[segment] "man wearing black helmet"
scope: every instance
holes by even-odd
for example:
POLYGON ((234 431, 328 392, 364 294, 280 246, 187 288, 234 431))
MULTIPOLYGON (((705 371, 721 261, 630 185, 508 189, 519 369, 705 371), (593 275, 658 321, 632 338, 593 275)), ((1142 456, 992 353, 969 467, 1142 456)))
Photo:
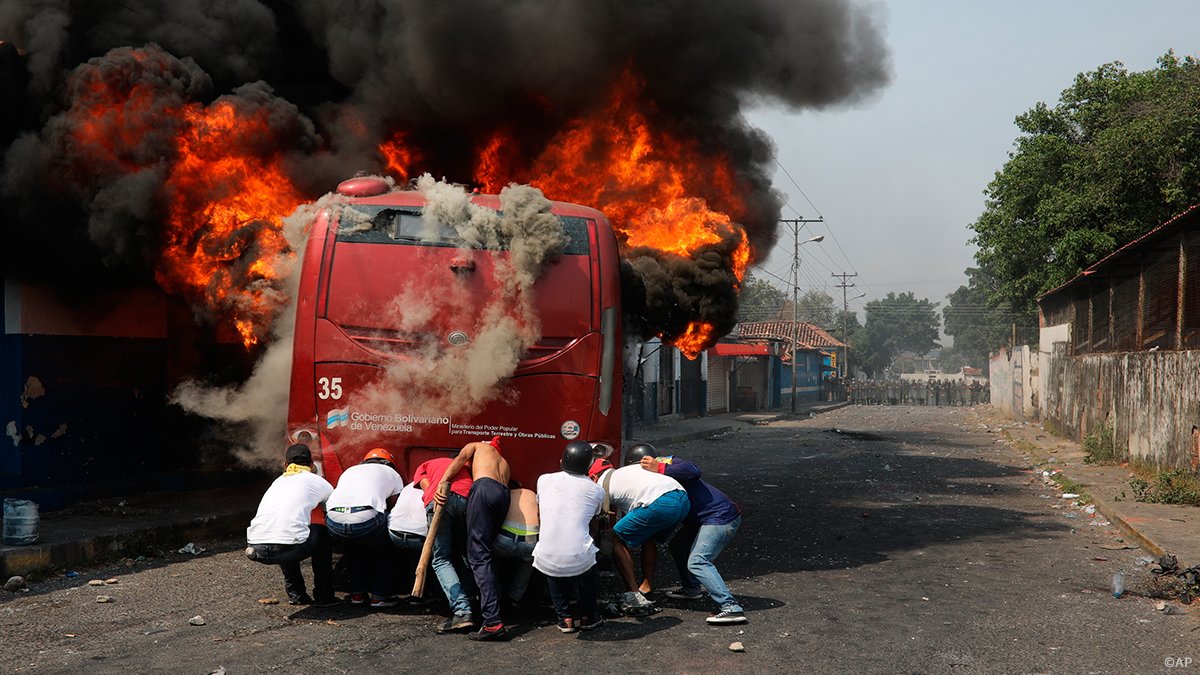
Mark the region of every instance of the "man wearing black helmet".
POLYGON ((721 491, 700 478, 701 472, 698 466, 675 457, 659 457, 655 448, 647 444, 634 456, 632 448, 626 460, 627 464, 638 463, 643 469, 675 479, 687 491, 690 507, 682 526, 668 544, 676 564, 682 588, 666 593, 667 597, 679 600, 700 600, 706 592, 719 607, 719 611, 706 619, 709 624, 733 624, 747 622, 743 609, 732 594, 713 562, 732 539, 741 522, 741 508, 721 491))
POLYGON ((534 567, 546 576, 560 631, 567 633, 598 627, 603 621, 596 608, 597 581, 595 562, 596 547, 593 537, 595 518, 601 511, 605 494, 602 488, 589 480, 587 473, 594 457, 590 443, 572 440, 564 450, 560 472, 542 475, 538 480, 537 491, 541 520, 538 544, 534 547, 534 567), (574 586, 579 588, 580 618, 573 617, 570 613, 567 597, 574 586))

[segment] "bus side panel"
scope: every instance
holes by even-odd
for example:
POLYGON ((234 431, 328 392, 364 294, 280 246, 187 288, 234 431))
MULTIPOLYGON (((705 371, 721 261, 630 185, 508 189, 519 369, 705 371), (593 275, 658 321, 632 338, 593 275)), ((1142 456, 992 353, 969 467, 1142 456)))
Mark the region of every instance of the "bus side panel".
POLYGON ((301 264, 293 338, 293 353, 289 397, 289 430, 312 427, 315 423, 314 374, 313 364, 315 353, 315 320, 318 288, 328 230, 328 220, 324 214, 316 219, 306 245, 301 264))

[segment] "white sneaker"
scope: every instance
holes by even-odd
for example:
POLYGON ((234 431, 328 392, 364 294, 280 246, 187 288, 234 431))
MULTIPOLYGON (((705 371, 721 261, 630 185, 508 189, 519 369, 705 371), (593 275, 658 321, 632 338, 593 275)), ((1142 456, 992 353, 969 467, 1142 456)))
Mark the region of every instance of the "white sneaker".
POLYGON ((646 598, 640 591, 632 591, 626 592, 622 595, 622 608, 626 610, 646 610, 653 607, 653 603, 646 598))

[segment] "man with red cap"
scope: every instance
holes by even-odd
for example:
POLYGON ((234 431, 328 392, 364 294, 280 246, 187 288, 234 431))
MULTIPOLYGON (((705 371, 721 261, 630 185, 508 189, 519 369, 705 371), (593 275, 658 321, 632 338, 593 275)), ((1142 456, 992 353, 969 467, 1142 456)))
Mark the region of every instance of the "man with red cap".
MULTIPOLYGON (((480 606, 483 624, 479 631, 468 636, 473 640, 492 641, 506 639, 506 631, 500 615, 499 589, 492 563, 492 548, 507 514, 511 497, 509 488, 510 468, 500 451, 500 439, 498 435, 488 442, 476 442, 465 445, 447 468, 444 475, 452 477, 461 468, 469 465, 472 477, 472 484, 467 501, 467 558, 480 592, 480 606)), ((444 477, 435 494, 435 499, 439 504, 444 503, 451 483, 444 477)))
POLYGON ((370 591, 370 606, 375 609, 395 606, 399 601, 394 592, 395 577, 398 555, 388 535, 387 510, 405 487, 391 454, 383 448, 375 448, 366 454, 360 463, 345 470, 332 494, 326 502, 327 527, 334 540, 342 542, 350 579, 350 603, 365 604, 370 591))

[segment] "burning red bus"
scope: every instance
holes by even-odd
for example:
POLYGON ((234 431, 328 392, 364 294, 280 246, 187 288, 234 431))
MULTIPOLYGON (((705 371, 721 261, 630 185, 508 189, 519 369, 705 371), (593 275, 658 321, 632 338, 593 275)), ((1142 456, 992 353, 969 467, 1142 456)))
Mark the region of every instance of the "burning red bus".
MULTIPOLYGON (((504 247, 468 246, 421 215, 427 198, 419 191, 394 191, 380 178, 358 178, 343 182, 338 189, 346 203, 323 211, 315 219, 301 263, 289 403, 289 439, 320 444, 327 477, 335 482, 342 468, 354 465, 374 446, 391 450, 403 476, 410 477, 418 464, 433 457, 452 455, 467 442, 500 436, 515 479, 532 486, 540 474, 557 470, 563 444, 576 438, 620 448, 622 376, 618 243, 610 224, 598 210, 554 201, 550 211, 561 224, 566 243, 558 257, 543 268, 532 287, 532 308, 540 324, 540 338, 520 355, 513 372, 501 381, 502 394, 465 417, 443 409, 408 409, 402 390, 386 403, 363 393, 384 386, 388 371, 465 348, 477 337, 479 315, 498 291, 496 271, 512 253, 504 247), (396 301, 401 287, 453 298, 455 311, 430 311, 429 304, 396 301)), ((497 196, 470 195, 473 204, 495 211, 502 206, 497 196)))

